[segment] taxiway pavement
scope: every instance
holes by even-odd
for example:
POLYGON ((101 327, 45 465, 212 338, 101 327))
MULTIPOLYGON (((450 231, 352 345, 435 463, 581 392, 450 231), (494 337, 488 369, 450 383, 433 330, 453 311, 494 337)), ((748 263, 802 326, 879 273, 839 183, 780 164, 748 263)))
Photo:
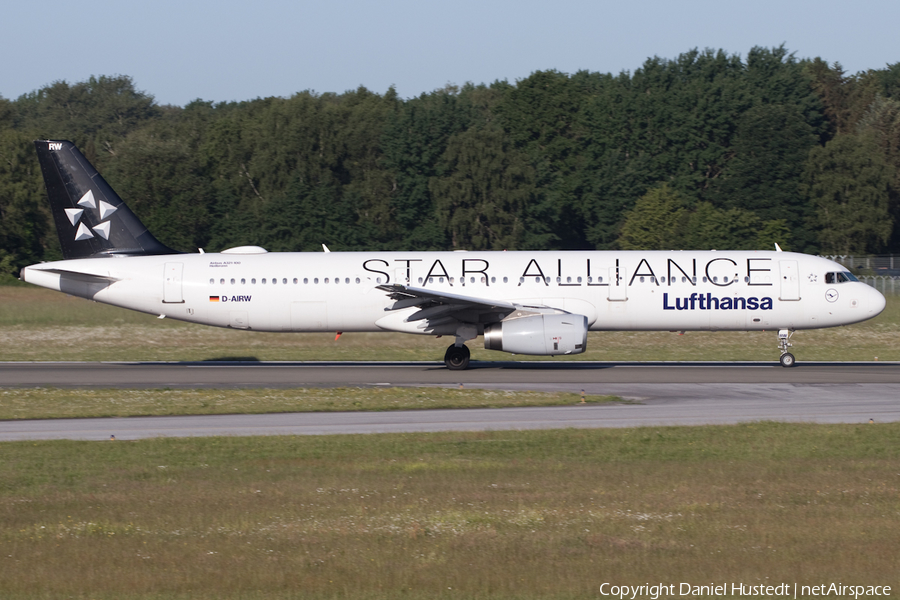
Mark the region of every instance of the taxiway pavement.
POLYGON ((0 387, 68 386, 101 388, 381 386, 459 386, 490 389, 568 391, 616 395, 633 403, 594 406, 333 413, 309 413, 9 421, 0 422, 0 441, 31 439, 72 439, 105 440, 114 435, 120 440, 167 436, 295 434, 299 435, 466 430, 651 426, 717 424, 765 420, 836 423, 900 421, 900 365, 893 363, 805 363, 789 370, 772 363, 656 363, 509 362, 476 364, 474 369, 456 373, 434 363, 0 363, 0 387))

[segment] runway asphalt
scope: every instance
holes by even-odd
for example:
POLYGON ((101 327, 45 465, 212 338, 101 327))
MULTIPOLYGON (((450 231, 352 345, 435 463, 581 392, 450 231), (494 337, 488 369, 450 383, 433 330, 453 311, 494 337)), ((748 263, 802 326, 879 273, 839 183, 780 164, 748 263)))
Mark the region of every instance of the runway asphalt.
POLYGON ((639 363, 535 361, 523 362, 477 362, 467 371, 450 371, 438 362, 184 362, 119 362, 97 363, 65 362, 0 363, 0 387, 31 386, 130 388, 190 387, 194 388, 249 387, 320 387, 382 385, 398 386, 471 384, 578 385, 609 383, 691 383, 751 384, 764 383, 807 384, 900 383, 900 364, 884 362, 854 363, 801 363, 795 368, 784 368, 776 363, 707 363, 703 362, 639 363))
POLYGON ((167 436, 366 433, 465 430, 491 430, 571 427, 615 427, 714 424, 764 420, 845 423, 900 421, 900 363, 805 363, 789 370, 772 363, 649 363, 505 362, 477 364, 465 372, 451 372, 438 363, 0 363, 0 387, 70 386, 107 388, 379 386, 458 386, 493 389, 571 391, 615 395, 631 400, 632 404, 538 408, 247 415, 0 421, 0 441, 31 439, 72 439, 107 440, 111 434, 120 440, 167 436))

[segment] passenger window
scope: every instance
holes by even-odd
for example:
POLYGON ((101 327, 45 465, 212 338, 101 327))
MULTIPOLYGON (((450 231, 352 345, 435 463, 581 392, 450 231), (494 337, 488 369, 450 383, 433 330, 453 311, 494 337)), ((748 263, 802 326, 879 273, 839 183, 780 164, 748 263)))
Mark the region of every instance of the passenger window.
POLYGON ((328 284, 329 282, 329 278, 324 278, 324 284, 328 284))
POLYGON ((345 284, 349 284, 350 283, 350 279, 349 278, 345 278, 345 284))
POLYGON ((244 278, 241 279, 241 284, 244 285, 246 284, 246 279, 244 278))
POLYGON ((211 286, 212 285, 215 283, 215 280, 211 278, 209 282, 211 286))
POLYGON ((251 278, 251 284, 256 284, 256 280, 255 278, 251 278))
POLYGON ((266 278, 262 278, 261 280, 261 284, 266 284, 266 278))
POLYGON ((358 276, 355 280, 355 283, 358 284, 360 283, 360 279, 358 276))
POLYGON ((287 284, 287 278, 283 278, 282 282, 283 284, 287 284))
POLYGON ((234 285, 236 282, 234 278, 233 277, 230 281, 231 285, 234 285))
POLYGON ((294 284, 298 284, 298 278, 294 278, 293 281, 294 284))
POLYGON ((509 282, 507 277, 503 277, 503 280, 502 280, 504 284, 509 282))
POLYGON ((308 284, 308 278, 303 278, 303 282, 304 284, 308 284))
POLYGON ((314 278, 313 280, 314 284, 318 284, 319 283, 319 279, 318 278, 314 278))
POLYGON ((225 279, 223 278, 221 279, 220 280, 220 285, 224 285, 225 283, 225 279))

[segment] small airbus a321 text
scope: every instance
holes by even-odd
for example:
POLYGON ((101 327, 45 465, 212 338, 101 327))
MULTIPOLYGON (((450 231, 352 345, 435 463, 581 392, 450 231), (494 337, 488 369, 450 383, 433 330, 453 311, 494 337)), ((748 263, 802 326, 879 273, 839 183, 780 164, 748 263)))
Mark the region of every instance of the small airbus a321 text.
POLYGON ((269 252, 258 246, 235 247, 216 253, 180 253, 163 245, 150 232, 71 142, 43 140, 35 143, 65 260, 31 265, 20 271, 23 281, 88 299, 169 318, 214 326, 270 332, 368 332, 387 331, 456 338, 443 358, 448 369, 466 369, 470 361, 466 342, 482 335, 486 349, 529 355, 573 355, 585 352, 588 331, 655 330, 777 330, 782 366, 794 366, 790 337, 795 330, 840 326, 873 318, 885 308, 885 298, 837 263, 820 257, 780 251, 644 251, 388 252, 269 252))

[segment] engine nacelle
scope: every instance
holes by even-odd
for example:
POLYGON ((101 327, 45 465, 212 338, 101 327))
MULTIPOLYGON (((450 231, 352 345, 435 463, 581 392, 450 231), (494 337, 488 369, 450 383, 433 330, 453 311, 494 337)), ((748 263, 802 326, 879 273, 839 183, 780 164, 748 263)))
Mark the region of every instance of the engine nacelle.
POLYGON ((538 355, 580 354, 586 350, 588 320, 586 316, 575 314, 538 314, 531 316, 516 318, 487 325, 484 330, 484 345, 485 349, 498 350, 517 354, 538 355))

